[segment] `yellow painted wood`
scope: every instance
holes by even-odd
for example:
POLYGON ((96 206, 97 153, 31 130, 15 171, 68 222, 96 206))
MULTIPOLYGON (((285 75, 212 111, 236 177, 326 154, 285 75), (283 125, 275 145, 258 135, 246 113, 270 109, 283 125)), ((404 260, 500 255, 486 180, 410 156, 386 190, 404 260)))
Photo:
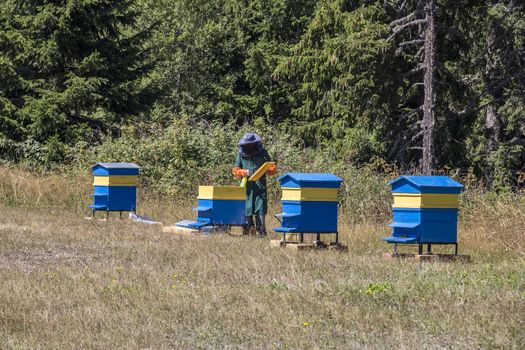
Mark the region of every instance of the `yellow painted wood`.
POLYGON ((247 180, 252 181, 256 181, 260 178, 267 172, 270 167, 275 165, 275 163, 273 162, 266 162, 260 167, 259 167, 255 173, 247 180))
POLYGON ((338 189, 336 188, 282 188, 282 200, 293 201, 337 201, 338 189))
MULTIPOLYGON (((299 238, 297 233, 287 233, 289 234, 285 234, 285 237, 286 241, 299 241, 299 238)), ((307 234, 306 236, 308 236, 307 234)))
POLYGON ((93 185, 98 186, 137 186, 138 180, 138 176, 134 175, 125 175, 121 176, 94 176, 93 185))
POLYGON ((199 186, 199 192, 198 199, 207 199, 230 200, 246 200, 246 188, 238 186, 199 186))
POLYGON ((459 208, 459 196, 455 194, 424 194, 402 193, 393 193, 394 200, 393 207, 396 208, 459 208))

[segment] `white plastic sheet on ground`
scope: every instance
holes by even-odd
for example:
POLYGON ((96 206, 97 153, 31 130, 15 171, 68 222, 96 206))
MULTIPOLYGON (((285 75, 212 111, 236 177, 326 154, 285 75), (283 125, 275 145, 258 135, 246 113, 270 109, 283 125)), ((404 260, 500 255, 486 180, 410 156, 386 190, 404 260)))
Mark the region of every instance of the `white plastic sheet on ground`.
POLYGON ((155 221, 151 218, 144 216, 138 215, 133 213, 129 213, 129 219, 133 221, 148 224, 156 224, 160 225, 163 223, 156 221, 155 221))

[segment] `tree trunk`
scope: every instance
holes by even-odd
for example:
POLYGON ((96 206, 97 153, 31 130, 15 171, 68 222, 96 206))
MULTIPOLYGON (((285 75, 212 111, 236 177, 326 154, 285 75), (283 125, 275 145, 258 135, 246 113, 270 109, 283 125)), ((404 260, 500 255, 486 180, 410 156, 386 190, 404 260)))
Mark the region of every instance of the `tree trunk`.
MULTIPOLYGON (((498 93, 490 85, 492 78, 494 75, 494 63, 496 59, 494 51, 494 47, 496 39, 496 23, 492 20, 489 26, 486 45, 486 60, 484 81, 485 91, 489 95, 490 101, 486 106, 485 115, 485 134, 487 141, 486 150, 487 160, 493 152, 497 150, 501 141, 502 133, 502 124, 501 117, 498 115, 496 101, 498 97, 498 93)), ((489 183, 492 183, 494 170, 489 161, 486 168, 485 173, 489 183)), ((489 6, 493 6, 497 2, 492 1, 489 6)))
MULTIPOLYGON (((497 112, 497 107, 494 101, 498 98, 497 93, 490 85, 494 73, 493 71, 495 58, 494 48, 496 37, 496 23, 491 20, 487 37, 486 48, 486 59, 484 83, 486 92, 490 97, 491 100, 488 104, 486 108, 485 123, 485 127, 487 131, 487 137, 488 141, 487 146, 487 151, 490 153, 497 149, 500 141, 501 133, 501 119, 497 112)), ((494 2, 489 5, 494 6, 494 2)))
POLYGON ((500 117, 497 112, 495 104, 492 102, 487 105, 486 109, 485 122, 485 127, 487 131, 487 150, 488 154, 496 151, 499 145, 501 137, 501 121, 500 117))
POLYGON ((424 93, 423 120, 422 124, 423 132, 422 171, 423 175, 430 175, 434 172, 435 160, 434 139, 435 117, 435 70, 436 66, 435 59, 435 25, 434 21, 435 13, 435 0, 427 0, 425 7, 426 19, 426 27, 424 48, 425 52, 424 65, 425 70, 424 79, 424 93))

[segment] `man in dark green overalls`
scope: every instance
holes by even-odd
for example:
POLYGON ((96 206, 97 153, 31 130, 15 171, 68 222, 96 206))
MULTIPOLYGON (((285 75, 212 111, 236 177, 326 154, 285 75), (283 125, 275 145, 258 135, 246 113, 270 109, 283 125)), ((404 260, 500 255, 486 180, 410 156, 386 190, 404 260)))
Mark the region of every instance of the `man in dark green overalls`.
MULTIPOLYGON (((258 180, 253 182, 249 180, 246 185, 246 191, 247 195, 245 213, 246 219, 246 223, 243 228, 243 233, 248 234, 251 228, 255 227, 259 236, 266 236, 265 217, 267 210, 267 194, 266 175, 264 175, 258 180)), ((237 157, 235 166, 231 172, 238 178, 251 176, 266 162, 271 161, 270 157, 262 145, 261 139, 256 133, 246 133, 239 142, 239 153, 237 157)), ((276 170, 275 165, 266 172, 270 176, 275 174, 276 170)))

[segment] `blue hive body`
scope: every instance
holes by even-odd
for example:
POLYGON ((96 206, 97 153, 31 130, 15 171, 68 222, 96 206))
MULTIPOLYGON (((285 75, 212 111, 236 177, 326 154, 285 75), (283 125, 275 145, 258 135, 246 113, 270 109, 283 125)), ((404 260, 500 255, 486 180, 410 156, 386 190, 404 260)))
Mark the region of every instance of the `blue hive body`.
POLYGON ((404 176, 390 182, 394 196, 393 215, 393 222, 389 225, 392 229, 392 236, 382 239, 389 243, 402 244, 457 244, 457 225, 458 209, 457 198, 463 188, 461 184, 445 176, 404 176))
POLYGON ((92 174, 94 177, 93 205, 88 206, 95 211, 125 211, 136 212, 136 207, 137 188, 136 184, 140 169, 140 167, 131 163, 98 163, 92 167, 92 174))
POLYGON ((209 228, 220 226, 224 226, 245 225, 245 213, 246 191, 245 187, 235 186, 199 186, 198 206, 193 210, 197 212, 197 217, 195 221, 185 220, 176 223, 177 226, 205 231, 209 228))
POLYGON ((281 200, 282 206, 282 213, 277 216, 281 218, 281 227, 275 228, 274 231, 284 233, 337 233, 338 213, 337 191, 341 184, 342 180, 338 177, 332 174, 306 173, 288 173, 277 179, 281 184, 283 195, 281 200))
POLYGON ((457 219, 458 209, 444 209, 440 208, 434 209, 421 209, 393 208, 393 223, 389 225, 393 231, 392 237, 385 238, 384 240, 390 243, 445 244, 452 244, 457 242, 457 219))
POLYGON ((125 211, 136 212, 136 200, 137 192, 136 187, 132 186, 94 186, 94 204, 89 207, 92 209, 103 211, 125 211))
POLYGON ((305 233, 334 233, 338 231, 338 203, 334 202, 282 201, 282 227, 273 229, 277 232, 296 233, 302 232, 305 233))
POLYGON ((193 209, 197 212, 197 223, 194 227, 210 225, 243 225, 245 222, 245 200, 229 200, 207 199, 198 199, 198 207, 193 209))

